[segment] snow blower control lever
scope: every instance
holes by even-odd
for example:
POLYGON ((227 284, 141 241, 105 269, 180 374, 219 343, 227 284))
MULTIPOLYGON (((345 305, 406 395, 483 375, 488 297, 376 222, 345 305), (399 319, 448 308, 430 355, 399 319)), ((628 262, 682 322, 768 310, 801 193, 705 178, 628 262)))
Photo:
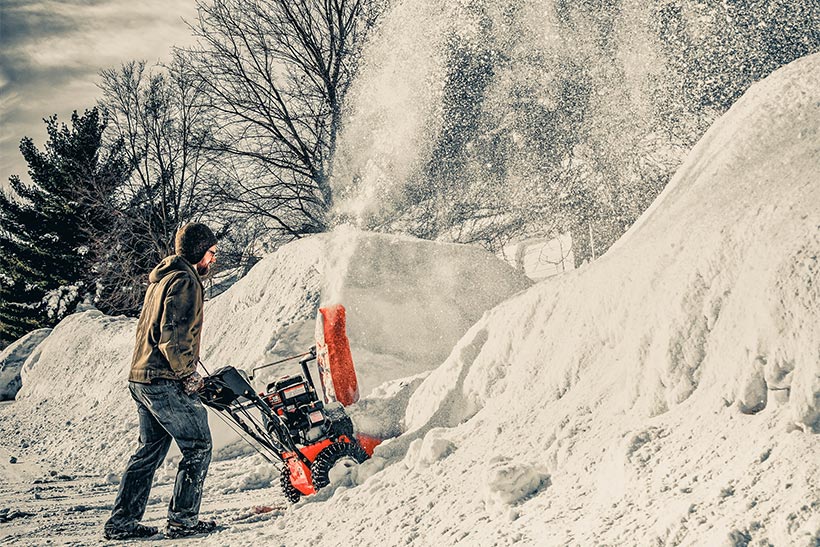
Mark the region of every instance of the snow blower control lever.
POLYGON ((273 362, 258 366, 252 369, 249 379, 254 380, 256 371, 259 370, 288 362, 298 358, 304 358, 299 362, 302 367, 304 373, 309 377, 307 366, 306 364, 310 361, 316 358, 316 346, 311 346, 308 351, 300 354, 290 356, 273 362))
MULTIPOLYGON (((281 469, 281 484, 286 497, 294 503, 302 496, 311 494, 330 483, 329 472, 337 463, 351 464, 361 463, 368 458, 379 441, 365 436, 355 436, 352 422, 341 404, 326 391, 326 384, 332 385, 336 377, 345 382, 356 381, 352 367, 343 362, 341 372, 334 370, 334 361, 328 358, 327 344, 348 344, 346 335, 340 339, 336 323, 333 340, 317 340, 319 351, 315 345, 306 352, 254 368, 252 372, 300 358, 301 373, 282 377, 268 384, 264 392, 257 394, 249 382, 253 377, 232 366, 222 367, 204 378, 204 386, 198 393, 204 404, 216 410, 238 426, 244 434, 254 440, 262 450, 257 449, 271 462, 278 461, 284 464, 281 469), (318 392, 308 365, 316 360, 321 381, 321 399, 318 392)), ((342 334, 344 327, 344 307, 336 306, 320 310, 326 322, 329 316, 342 322, 342 334)))

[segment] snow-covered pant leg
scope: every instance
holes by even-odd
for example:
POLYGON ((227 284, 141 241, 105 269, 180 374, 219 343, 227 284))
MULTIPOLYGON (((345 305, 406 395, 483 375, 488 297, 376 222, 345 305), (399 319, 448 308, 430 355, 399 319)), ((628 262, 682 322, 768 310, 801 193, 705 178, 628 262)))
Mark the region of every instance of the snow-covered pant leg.
POLYGON ((197 524, 201 501, 204 482, 211 459, 211 444, 209 439, 207 447, 198 442, 184 449, 180 446, 183 456, 178 468, 174 489, 174 493, 169 505, 168 516, 169 521, 187 526, 193 526, 197 524))
POLYGON ((139 449, 130 459, 121 480, 112 515, 106 523, 104 527, 119 530, 129 530, 140 521, 144 514, 155 471, 164 459, 170 447, 171 437, 136 395, 134 385, 139 389, 139 384, 130 383, 129 390, 136 403, 139 417, 139 449))
POLYGON ((196 395, 188 396, 183 393, 186 400, 186 417, 179 429, 171 432, 182 454, 175 483, 173 496, 169 505, 168 517, 170 521, 187 526, 194 526, 198 521, 203 486, 211 460, 212 444, 206 410, 196 395))
POLYGON ((160 424, 176 442, 182 455, 168 512, 168 520, 184 526, 192 526, 197 523, 201 502, 203 485, 211 459, 212 442, 206 410, 196 394, 189 395, 184 392, 180 381, 169 381, 162 393, 154 393, 154 383, 142 390, 142 401, 160 424))

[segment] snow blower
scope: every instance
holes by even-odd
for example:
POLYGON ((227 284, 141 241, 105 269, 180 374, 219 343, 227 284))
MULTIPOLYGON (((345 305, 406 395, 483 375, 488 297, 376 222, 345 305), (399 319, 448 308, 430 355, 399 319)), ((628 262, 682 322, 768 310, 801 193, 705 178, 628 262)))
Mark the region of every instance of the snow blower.
POLYGON ((242 430, 237 432, 253 439, 258 445, 257 450, 272 463, 280 463, 281 485, 287 499, 295 503, 303 496, 311 495, 330 483, 330 471, 337 464, 348 466, 361 463, 371 456, 380 439, 355 434, 353 424, 344 407, 356 402, 359 396, 357 379, 345 330, 345 310, 342 305, 320 308, 317 319, 316 344, 306 352, 254 368, 251 375, 231 366, 222 367, 204 378, 204 387, 198 392, 203 403, 226 416, 242 430), (265 391, 257 394, 249 382, 257 370, 298 360, 302 373, 282 377, 268 384, 265 391), (309 364, 315 360, 318 371, 320 391, 311 374, 309 364), (258 410, 258 418, 252 411, 258 410))

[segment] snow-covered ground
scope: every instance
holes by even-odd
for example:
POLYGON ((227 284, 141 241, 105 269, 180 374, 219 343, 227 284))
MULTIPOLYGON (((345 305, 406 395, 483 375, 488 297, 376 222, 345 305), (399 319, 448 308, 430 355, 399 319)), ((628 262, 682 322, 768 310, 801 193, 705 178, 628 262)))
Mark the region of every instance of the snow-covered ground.
MULTIPOLYGON (((370 396, 352 411, 357 423, 377 427, 384 420, 401 435, 381 445, 370 460, 314 497, 287 508, 271 483, 271 467, 237 443, 225 441, 207 482, 203 511, 229 525, 222 532, 187 543, 209 545, 337 545, 354 541, 361 545, 817 545, 820 541, 820 268, 820 54, 794 62, 753 87, 703 138, 658 200, 605 256, 589 265, 531 286, 478 250, 347 231, 304 241, 278 251, 206 308, 204 363, 251 367, 308 345, 315 304, 338 301, 348 305, 353 354, 370 396)), ((4 449, 20 458, 0 475, 0 501, 23 513, 0 529, 0 541, 23 545, 44 543, 50 532, 42 525, 50 511, 62 525, 56 535, 78 544, 95 543, 113 497, 115 476, 135 443, 135 414, 125 398, 124 382, 134 321, 87 312, 61 322, 26 362, 19 400, 3 407, 0 432, 4 449), (14 479, 13 466, 38 463, 68 487, 49 496, 26 478, 14 479), (94 499, 87 510, 59 511, 68 503, 63 496, 94 499)), ((161 526, 174 461, 161 468, 147 521, 161 526)))

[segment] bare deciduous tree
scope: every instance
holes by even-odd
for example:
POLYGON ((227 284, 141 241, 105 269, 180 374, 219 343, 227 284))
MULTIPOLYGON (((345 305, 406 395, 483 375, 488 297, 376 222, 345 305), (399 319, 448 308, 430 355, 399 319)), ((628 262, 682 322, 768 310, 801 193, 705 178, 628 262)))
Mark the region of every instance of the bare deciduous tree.
POLYGON ((112 136, 124 140, 127 156, 134 170, 131 178, 119 191, 114 202, 106 204, 116 221, 110 232, 103 234, 94 242, 101 253, 107 253, 109 258, 100 263, 101 294, 112 311, 131 312, 139 308, 146 273, 163 257, 173 252, 173 241, 176 231, 183 223, 199 218, 209 210, 205 189, 207 184, 214 184, 214 165, 218 155, 209 144, 211 132, 211 120, 198 83, 178 62, 149 71, 144 62, 131 61, 116 69, 101 71, 103 97, 99 103, 109 114, 112 136))
POLYGON ((219 130, 215 134, 214 148, 231 155, 235 161, 224 163, 226 183, 219 190, 220 197, 231 210, 267 218, 284 240, 327 229, 325 214, 332 205, 333 197, 328 180, 341 119, 341 104, 353 76, 364 35, 375 17, 374 1, 361 0, 211 0, 198 2, 199 16, 192 28, 199 41, 195 47, 176 52, 187 68, 199 81, 219 130))

